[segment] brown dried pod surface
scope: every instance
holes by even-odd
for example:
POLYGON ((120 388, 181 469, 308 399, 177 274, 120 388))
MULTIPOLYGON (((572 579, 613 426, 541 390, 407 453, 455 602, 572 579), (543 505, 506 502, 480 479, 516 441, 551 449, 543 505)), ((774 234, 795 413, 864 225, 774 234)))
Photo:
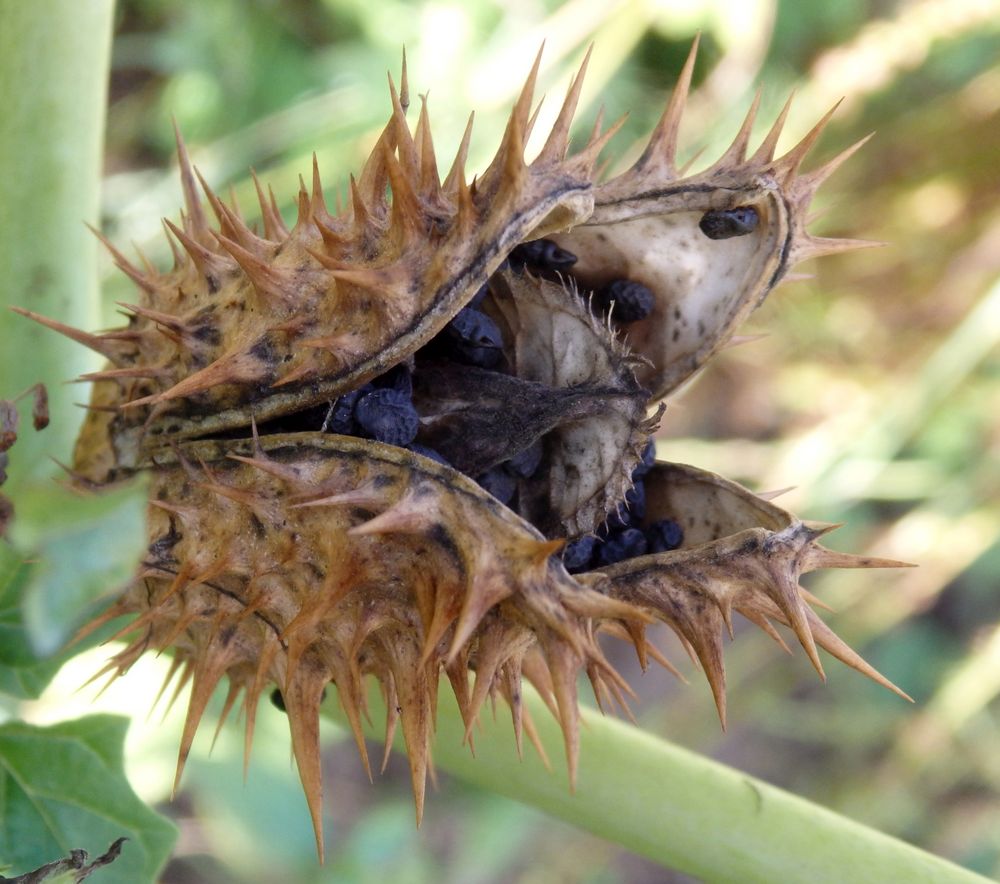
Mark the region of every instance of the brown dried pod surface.
POLYGON ((413 131, 390 79, 391 117, 341 210, 331 214, 314 164, 311 190, 299 191, 297 223, 288 231, 271 197, 259 188, 263 229, 257 232, 201 182, 217 226, 210 226, 183 143, 177 139, 186 207, 180 226, 166 221, 176 263, 163 273, 112 254, 139 289, 126 328, 96 335, 21 311, 106 356, 73 464, 80 481, 101 487, 141 470, 151 473, 148 554, 130 589, 91 628, 121 614, 135 615, 120 634, 130 641, 105 668, 115 678, 147 650, 172 649, 172 676, 192 685, 177 778, 209 698, 222 680, 229 684, 225 715, 242 696, 248 757, 259 698, 277 686, 289 718, 294 752, 322 852, 318 706, 332 681, 368 768, 361 728, 367 676, 375 677, 388 702, 387 743, 401 723, 420 820, 440 676, 447 676, 470 734, 485 700, 503 698, 511 708, 516 741, 535 730, 520 698, 523 678, 538 689, 561 724, 572 779, 578 746, 577 674, 587 673, 599 702, 624 705, 628 689, 595 640, 600 631, 633 643, 641 661, 664 658, 644 638, 648 623, 667 622, 705 671, 724 722, 723 634, 736 610, 783 645, 773 622, 788 626, 822 675, 817 647, 897 692, 817 618, 799 575, 823 567, 889 567, 898 563, 832 552, 817 541, 831 526, 805 523, 740 486, 689 466, 651 462, 651 442, 666 397, 718 350, 796 261, 865 244, 813 237, 803 224, 816 188, 855 148, 804 175, 798 170, 829 114, 791 152, 773 158, 785 112, 748 158, 756 101, 730 148, 705 170, 688 176, 675 167, 677 136, 694 62, 693 48, 661 120, 633 168, 600 184, 594 178, 597 158, 618 127, 597 124, 579 152, 569 152, 569 134, 587 62, 576 75, 540 154, 526 161, 537 60, 489 167, 469 184, 465 166, 471 126, 447 175, 439 174, 425 102, 413 131))

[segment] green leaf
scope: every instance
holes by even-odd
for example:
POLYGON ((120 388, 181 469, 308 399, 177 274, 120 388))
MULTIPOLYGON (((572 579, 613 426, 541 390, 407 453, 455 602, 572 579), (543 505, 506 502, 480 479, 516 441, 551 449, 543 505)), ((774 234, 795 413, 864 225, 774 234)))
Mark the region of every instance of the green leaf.
POLYGON ((25 561, 8 546, 0 544, 0 691, 21 699, 37 698, 41 693, 64 661, 64 656, 42 659, 36 656, 28 640, 23 621, 21 603, 22 594, 33 566, 25 561))
POLYGON ((96 715, 44 728, 15 722, 0 726, 0 864, 9 864, 11 877, 28 872, 81 848, 98 855, 121 836, 128 838, 117 861, 101 871, 101 884, 138 884, 155 881, 172 848, 177 833, 173 825, 140 802, 125 778, 122 761, 122 749, 128 721, 118 716, 96 715))
POLYGON ((52 483, 25 488, 23 499, 16 502, 17 510, 10 537, 21 550, 29 550, 37 562, 31 569, 31 575, 23 597, 24 623, 32 646, 39 655, 49 655, 61 648, 97 602, 107 599, 126 584, 134 574, 146 546, 145 516, 146 506, 146 483, 138 481, 109 491, 87 496, 73 494, 52 483))

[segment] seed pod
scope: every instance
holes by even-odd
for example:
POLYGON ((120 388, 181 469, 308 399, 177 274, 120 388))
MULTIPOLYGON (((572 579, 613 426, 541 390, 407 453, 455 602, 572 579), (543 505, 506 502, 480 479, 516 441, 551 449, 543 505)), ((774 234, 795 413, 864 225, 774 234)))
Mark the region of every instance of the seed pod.
MULTIPOLYGON (((261 193, 262 236, 201 182, 218 225, 210 226, 183 143, 177 138, 186 207, 181 226, 166 222, 177 262, 168 272, 139 269, 112 253, 140 289, 125 329, 93 335, 23 310, 18 311, 106 356, 75 452, 74 472, 96 486, 145 470, 150 476, 149 549, 141 570, 119 601, 87 629, 125 613, 136 617, 121 631, 131 642, 106 667, 115 678, 146 651, 172 648, 180 677, 192 684, 177 773, 178 780, 207 701, 220 680, 231 685, 225 711, 243 693, 248 752, 260 695, 277 689, 288 714, 292 745, 322 853, 318 709, 326 685, 333 681, 366 767, 363 678, 374 677, 387 699, 387 740, 401 721, 420 820, 440 675, 448 676, 469 735, 487 698, 509 703, 517 742, 535 732, 520 699, 522 678, 536 686, 560 721, 572 780, 578 747, 577 674, 585 671, 600 703, 623 703, 627 686, 596 642, 599 631, 628 638, 646 665, 645 627, 653 615, 669 623, 702 664, 724 717, 721 631, 736 610, 776 638, 772 620, 789 625, 818 669, 817 645, 895 691, 817 618, 797 576, 820 567, 888 567, 897 563, 833 553, 816 542, 829 527, 810 525, 711 473, 655 461, 652 441, 666 397, 718 350, 796 261, 860 245, 807 234, 805 216, 816 189, 851 151, 806 175, 798 171, 829 115, 784 157, 773 158, 784 111, 756 152, 746 156, 756 102, 731 147, 711 167, 688 176, 675 165, 677 132, 694 63, 693 51, 648 146, 630 170, 595 184, 597 158, 617 128, 596 126, 580 152, 568 153, 569 134, 587 62, 576 76, 540 154, 524 160, 538 61, 527 79, 492 163, 468 185, 468 131, 449 174, 439 177, 426 104, 413 131, 391 84, 392 114, 341 211, 330 215, 315 165, 311 191, 299 191, 297 223, 287 231, 271 199, 261 193), (579 291, 601 291, 617 280, 629 280, 640 307, 624 334, 590 310, 579 291), (645 515, 634 490, 630 523, 614 533, 606 525, 634 487, 645 489, 645 515), (710 216, 741 227, 739 236, 709 238, 697 227, 710 216), (682 531, 674 550, 660 534, 668 518, 682 531)), ((0 413, 12 434, 17 414, 0 413)))

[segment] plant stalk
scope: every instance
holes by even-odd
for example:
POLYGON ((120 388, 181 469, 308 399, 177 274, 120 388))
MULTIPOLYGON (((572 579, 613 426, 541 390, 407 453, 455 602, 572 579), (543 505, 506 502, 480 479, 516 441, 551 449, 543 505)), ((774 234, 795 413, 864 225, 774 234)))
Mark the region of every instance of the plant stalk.
MULTIPOLYGON (((97 279, 97 242, 84 223, 98 226, 104 131, 114 0, 0 0, 0 281, 0 398, 11 398, 38 381, 47 385, 52 423, 43 433, 11 451, 11 477, 23 478, 28 469, 51 471, 46 454, 68 462, 82 412, 71 404, 86 400, 87 390, 64 382, 99 365, 100 359, 77 344, 5 308, 10 304, 24 307, 79 328, 92 330, 100 319, 97 279)), ((28 400, 22 403, 21 435, 32 434, 28 400)))
MULTIPOLYGON (((503 715, 482 715, 474 733, 475 759, 462 743, 464 727, 451 691, 441 690, 434 749, 437 766, 472 784, 513 798, 617 843, 660 864, 712 882, 842 884, 895 882, 945 884, 988 880, 961 867, 740 772, 589 709, 583 709, 579 767, 575 791, 571 793, 564 764, 562 731, 536 692, 525 686, 523 699, 554 768, 549 772, 526 737, 523 761, 517 758, 510 721, 503 715)), ((385 710, 380 691, 372 689, 368 697, 372 720, 384 722, 385 710)), ((336 699, 324 704, 324 713, 343 724, 345 720, 336 699)), ((382 734, 372 727, 369 734, 378 740, 382 734)), ((398 734, 395 748, 403 750, 398 734)))

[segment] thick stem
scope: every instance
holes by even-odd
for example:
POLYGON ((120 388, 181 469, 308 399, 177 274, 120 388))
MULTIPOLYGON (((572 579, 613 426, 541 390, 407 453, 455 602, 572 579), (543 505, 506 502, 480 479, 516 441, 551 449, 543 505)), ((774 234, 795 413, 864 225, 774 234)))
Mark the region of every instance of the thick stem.
MULTIPOLYGON (((484 715, 474 733, 476 758, 461 744, 464 728, 450 691, 442 690, 434 749, 435 764, 464 780, 534 806, 662 864, 709 881, 772 882, 927 882, 985 882, 980 876, 743 773, 673 745, 619 721, 584 709, 577 786, 571 794, 562 762, 562 735, 558 725, 536 694, 526 687, 524 699, 555 769, 549 773, 526 738, 525 759, 517 760, 509 719, 484 715)), ((369 692, 372 721, 384 721, 385 710, 379 691, 369 692)), ((323 711, 342 723, 344 719, 335 698, 326 703, 323 711)))
MULTIPOLYGON (((19 305, 89 331, 100 319, 96 267, 97 243, 83 222, 97 225, 114 0, 0 0, 0 228, 0 397, 8 399, 39 380, 47 385, 53 424, 29 444, 21 444, 11 453, 12 476, 24 474, 26 465, 48 467, 45 454, 68 460, 81 412, 71 404, 86 399, 86 389, 64 382, 95 366, 98 360, 80 346, 6 309, 7 305, 19 305)), ((31 433, 29 419, 24 434, 31 433)))

